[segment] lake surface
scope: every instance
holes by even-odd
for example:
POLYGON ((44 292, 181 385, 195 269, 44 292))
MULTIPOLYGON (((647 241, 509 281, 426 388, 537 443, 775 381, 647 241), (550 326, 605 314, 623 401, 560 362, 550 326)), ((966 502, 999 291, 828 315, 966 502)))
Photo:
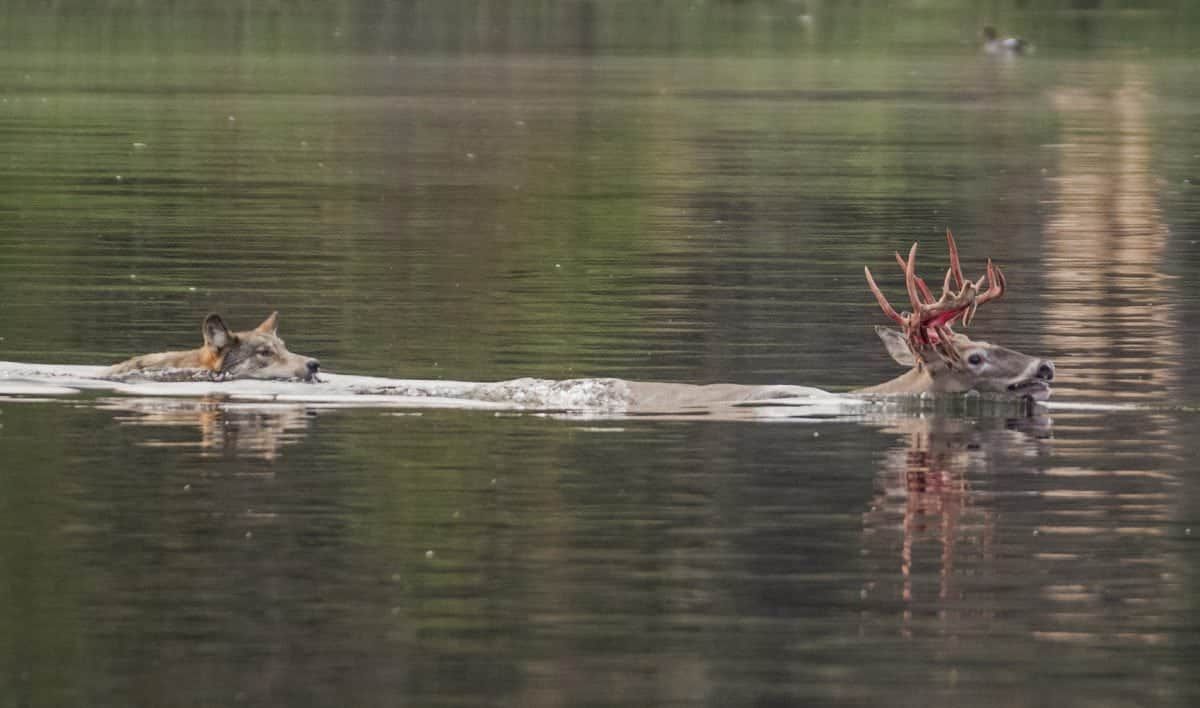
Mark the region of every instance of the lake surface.
POLYGON ((0 361, 101 366, 141 352, 198 346, 202 318, 213 310, 241 330, 279 309, 282 337, 335 373, 480 383, 522 377, 803 385, 841 392, 899 374, 871 329, 886 322, 861 279, 868 264, 896 304, 904 294, 891 254, 921 241, 919 266, 932 283, 947 261, 942 232, 954 228, 970 276, 991 256, 1008 274, 1009 293, 981 309, 970 334, 1056 361, 1053 404, 1024 417, 970 404, 846 417, 586 416, 505 410, 339 407, 206 396, 139 396, 99 390, 0 399, 0 705, 1194 705, 1200 701, 1200 413, 1200 280, 1200 66, 1194 60, 1200 17, 1182 2, 1122 13, 1096 3, 892 3, 876 10, 814 2, 415 2, 189 9, 111 2, 77 13, 21 2, 7 10, 0 43, 0 361), (986 21, 1030 37, 1038 51, 1010 59, 982 56, 972 43, 986 21))

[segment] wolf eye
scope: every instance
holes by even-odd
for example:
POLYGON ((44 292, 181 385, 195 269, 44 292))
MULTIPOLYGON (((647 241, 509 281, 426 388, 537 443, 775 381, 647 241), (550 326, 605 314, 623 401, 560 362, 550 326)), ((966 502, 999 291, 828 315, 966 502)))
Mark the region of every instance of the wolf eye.
POLYGON ((968 356, 967 361, 969 365, 974 366, 978 366, 982 364, 984 360, 982 353, 974 352, 968 356))
POLYGON ((267 357, 271 356, 271 349, 264 347, 257 349, 256 353, 258 356, 267 357))

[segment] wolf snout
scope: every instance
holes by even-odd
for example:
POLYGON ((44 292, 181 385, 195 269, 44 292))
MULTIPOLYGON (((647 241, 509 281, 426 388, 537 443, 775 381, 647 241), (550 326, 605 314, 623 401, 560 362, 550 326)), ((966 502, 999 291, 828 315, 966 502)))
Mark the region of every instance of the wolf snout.
POLYGON ((307 371, 310 376, 315 375, 318 371, 320 367, 319 359, 312 358, 308 358, 305 363, 307 371))
POLYGON ((1045 381, 1052 381, 1054 377, 1055 368, 1052 362, 1048 360, 1042 360, 1039 364, 1036 370, 1035 377, 1040 380, 1045 381))

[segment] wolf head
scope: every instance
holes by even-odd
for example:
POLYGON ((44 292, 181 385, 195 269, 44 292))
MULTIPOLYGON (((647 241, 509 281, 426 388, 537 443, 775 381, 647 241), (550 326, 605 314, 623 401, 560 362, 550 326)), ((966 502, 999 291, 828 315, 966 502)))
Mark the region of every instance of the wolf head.
POLYGON ((204 340, 204 356, 211 364, 210 368, 222 375, 233 378, 278 379, 298 379, 309 381, 314 379, 319 369, 318 359, 292 353, 287 350, 284 341, 277 335, 277 312, 274 312, 253 330, 232 333, 218 314, 210 314, 205 318, 202 328, 204 340))

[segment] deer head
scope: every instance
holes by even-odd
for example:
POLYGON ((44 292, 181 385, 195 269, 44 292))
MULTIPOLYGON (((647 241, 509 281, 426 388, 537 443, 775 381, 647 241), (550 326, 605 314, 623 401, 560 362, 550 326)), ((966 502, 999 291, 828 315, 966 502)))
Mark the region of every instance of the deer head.
POLYGON ((951 264, 944 279, 942 294, 936 301, 926 282, 915 273, 917 243, 912 245, 907 259, 895 256, 904 272, 907 293, 912 310, 899 313, 892 307, 877 285, 869 268, 864 268, 868 285, 885 314, 901 327, 899 331, 882 327, 875 328, 893 359, 912 370, 892 380, 857 392, 882 394, 975 391, 1044 400, 1049 397, 1054 368, 1052 362, 982 341, 974 341, 950 328, 958 321, 965 327, 970 324, 980 306, 1002 296, 1006 288, 1005 278, 999 267, 988 260, 985 274, 976 281, 967 280, 963 275, 954 237, 948 228, 947 237, 951 264))

